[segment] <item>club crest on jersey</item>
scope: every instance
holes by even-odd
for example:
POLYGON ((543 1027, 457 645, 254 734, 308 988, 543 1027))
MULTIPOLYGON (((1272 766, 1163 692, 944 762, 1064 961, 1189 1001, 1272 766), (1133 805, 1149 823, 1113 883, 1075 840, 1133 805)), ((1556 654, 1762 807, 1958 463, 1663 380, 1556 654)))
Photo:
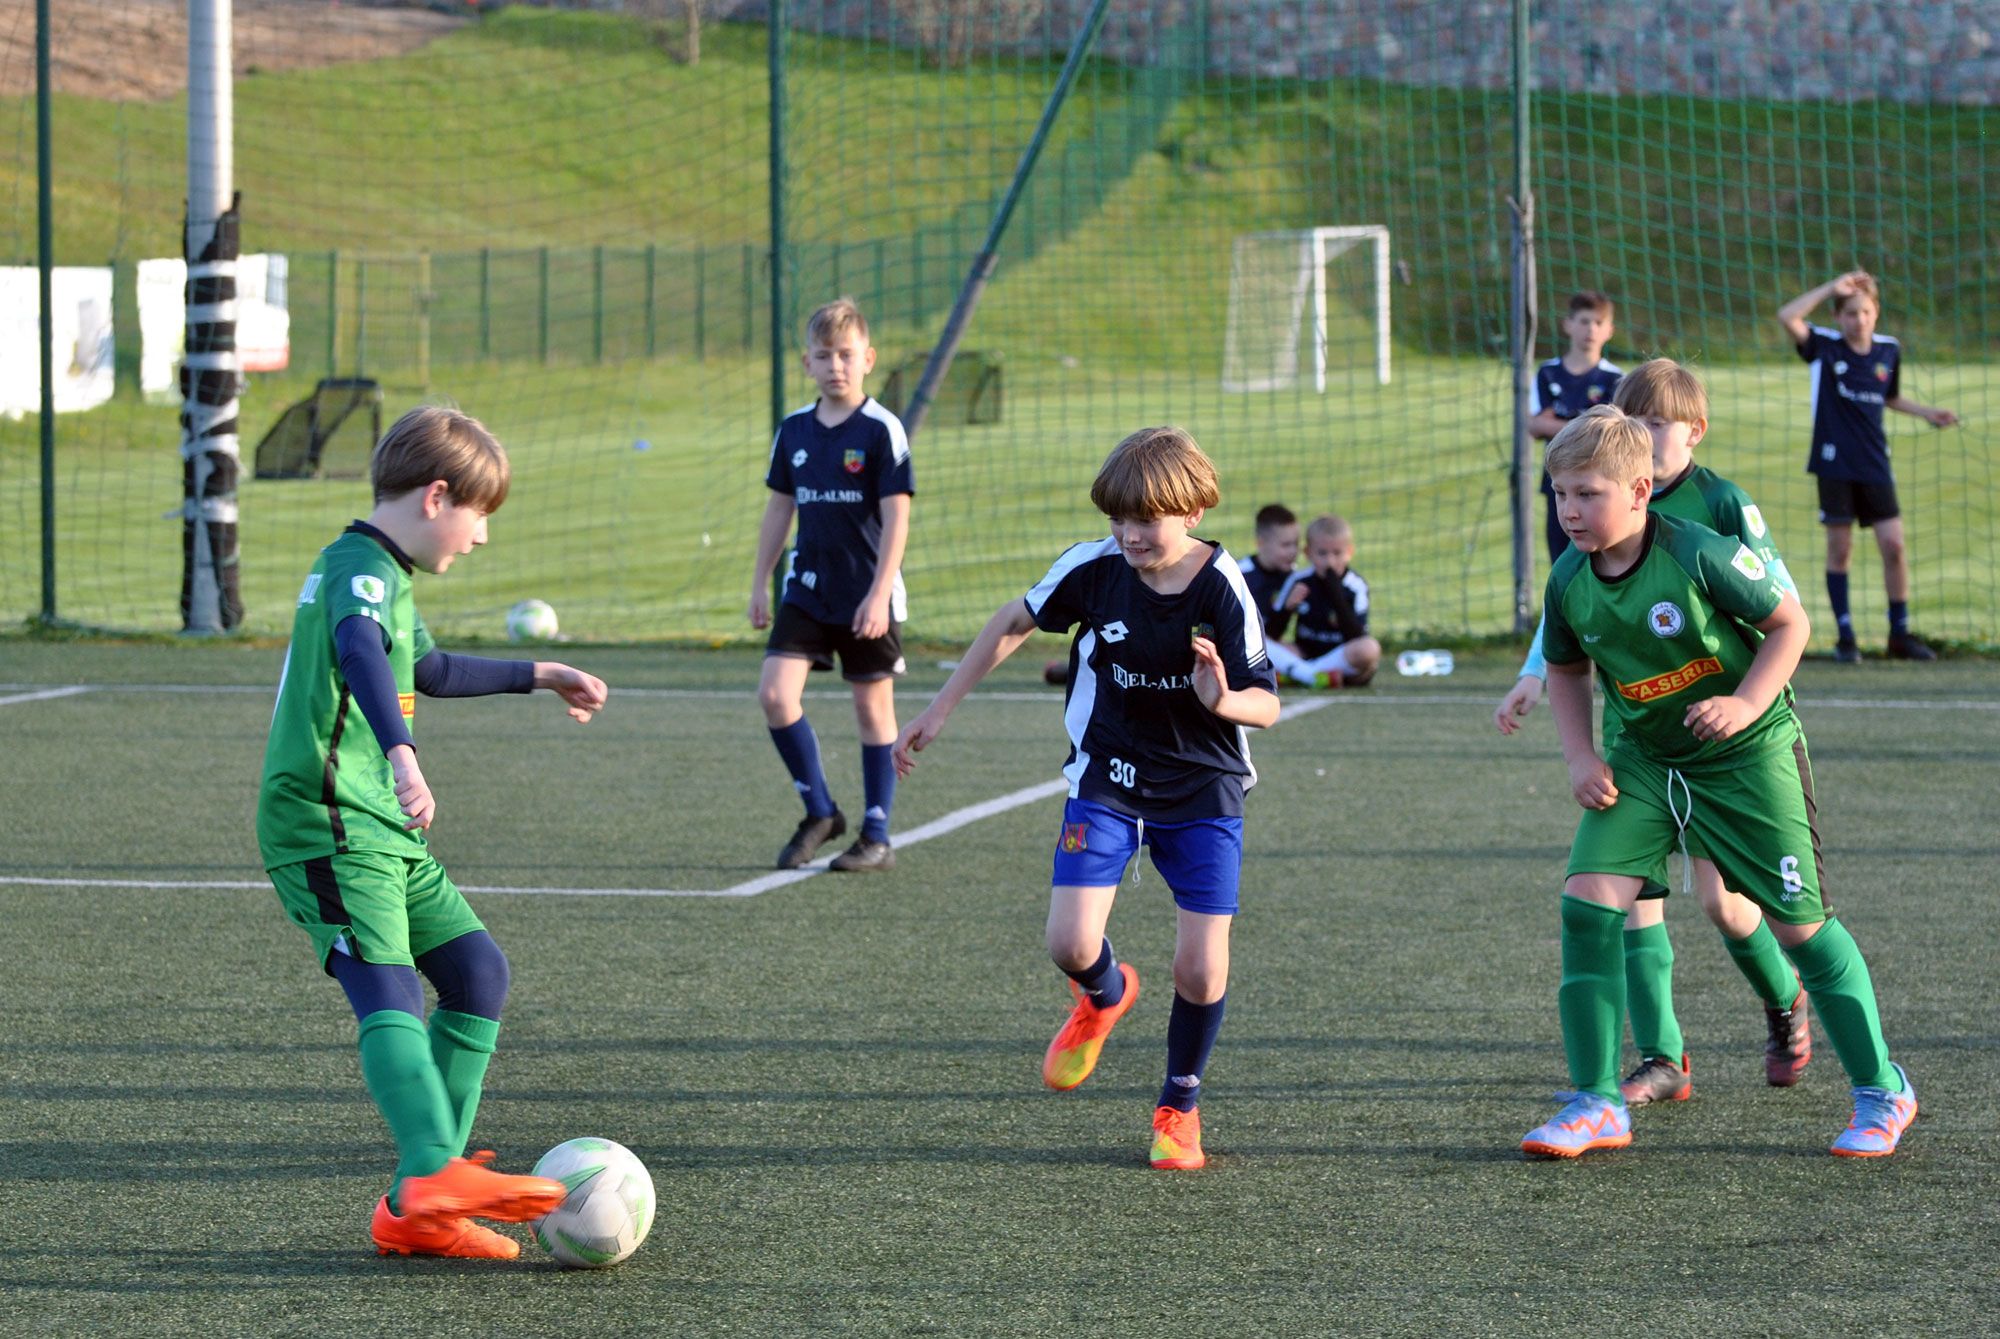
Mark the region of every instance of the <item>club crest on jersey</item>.
POLYGON ((1876 362, 1873 367, 1874 374, 1878 381, 1887 382, 1890 376, 1890 370, 1886 362, 1876 362))
POLYGON ((1767 573, 1764 563, 1746 546, 1740 545, 1731 561, 1734 567, 1752 580, 1763 580, 1767 573))
POLYGON ((351 590, 356 597, 371 604, 380 604, 386 596, 386 585, 379 577, 369 574, 360 574, 353 577, 351 583, 351 590))
POLYGON ((1658 637, 1664 639, 1674 637, 1682 631, 1685 623, 1684 613, 1679 606, 1670 601, 1661 601, 1653 606, 1649 612, 1649 629, 1658 637))
POLYGON ((1064 823, 1059 846, 1064 853, 1075 854, 1087 850, 1087 837, 1089 825, 1086 821, 1079 823, 1064 823))
POLYGON ((851 474, 859 474, 863 469, 865 462, 865 453, 860 450, 850 449, 843 452, 843 465, 846 471, 851 474))
POLYGON ((1204 638, 1213 642, 1217 634, 1213 623, 1203 622, 1198 622, 1191 627, 1190 634, 1191 641, 1195 638, 1204 638))
POLYGON ((1599 384, 1593 384, 1588 388, 1587 395, 1588 399, 1594 404, 1601 402, 1604 396, 1604 387, 1599 384))
POLYGON ((1752 503, 1744 507, 1742 511, 1743 520, 1753 537, 1762 538, 1767 534, 1767 525, 1758 507, 1752 503))

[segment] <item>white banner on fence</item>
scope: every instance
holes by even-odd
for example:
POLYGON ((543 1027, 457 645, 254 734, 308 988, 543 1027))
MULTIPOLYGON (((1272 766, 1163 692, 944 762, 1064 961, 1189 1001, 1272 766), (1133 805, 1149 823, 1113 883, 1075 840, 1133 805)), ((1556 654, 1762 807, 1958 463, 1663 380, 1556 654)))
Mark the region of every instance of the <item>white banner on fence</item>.
MULTIPOLYGON (((114 390, 113 275, 109 267, 55 267, 52 272, 52 300, 55 410, 59 413, 86 410, 109 400, 114 390)), ((0 267, 0 412, 17 419, 40 409, 39 302, 38 271, 32 267, 0 267)))
MULTIPOLYGON (((150 397, 178 397, 176 369, 185 346, 185 262, 177 257, 138 261, 137 272, 138 307, 141 331, 141 391, 150 397)), ((283 371, 289 363, 288 266, 286 255, 259 253, 238 258, 236 319, 239 363, 244 372, 283 371)))

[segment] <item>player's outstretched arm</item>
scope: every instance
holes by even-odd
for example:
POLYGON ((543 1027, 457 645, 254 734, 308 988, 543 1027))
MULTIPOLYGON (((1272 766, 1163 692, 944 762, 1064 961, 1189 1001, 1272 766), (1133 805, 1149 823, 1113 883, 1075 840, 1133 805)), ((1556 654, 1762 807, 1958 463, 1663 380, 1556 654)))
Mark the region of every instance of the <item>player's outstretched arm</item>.
POLYGON ((772 491, 760 524, 747 615, 753 628, 764 629, 771 623, 770 591, 771 578, 796 511, 796 502, 790 494, 772 491))
POLYGON ((1551 714, 1555 722, 1570 776, 1573 796, 1583 808, 1608 809, 1619 797, 1610 767, 1594 748, 1588 660, 1567 664, 1549 664, 1548 694, 1551 714))
POLYGON ((606 705, 608 689, 603 680, 561 662, 534 662, 534 688, 553 690, 567 705, 568 714, 581 723, 586 723, 606 705))
POLYGON ((1018 649, 1037 626, 1023 599, 1003 605, 990 619, 961 658, 959 665, 929 705, 904 728, 894 746, 892 757, 900 776, 908 776, 917 764, 914 756, 937 738, 953 710, 983 678, 1018 649))
POLYGON ((1933 426, 1940 429, 1956 425, 1960 420, 1954 412, 1943 408, 1927 406, 1903 396, 1898 396, 1885 401, 1885 407, 1921 418, 1933 426))
POLYGON ((1214 642, 1209 638, 1197 636, 1191 642, 1195 658, 1193 685, 1198 698, 1215 715, 1234 724, 1258 728, 1267 728, 1276 721, 1281 707, 1277 695, 1259 686, 1232 691, 1227 685, 1227 669, 1214 642))
POLYGON ((1690 706, 1683 723, 1701 740, 1726 739, 1759 719, 1793 677, 1810 635, 1809 620, 1795 593, 1784 590, 1778 608, 1756 627, 1766 635, 1735 694, 1705 699, 1690 706))

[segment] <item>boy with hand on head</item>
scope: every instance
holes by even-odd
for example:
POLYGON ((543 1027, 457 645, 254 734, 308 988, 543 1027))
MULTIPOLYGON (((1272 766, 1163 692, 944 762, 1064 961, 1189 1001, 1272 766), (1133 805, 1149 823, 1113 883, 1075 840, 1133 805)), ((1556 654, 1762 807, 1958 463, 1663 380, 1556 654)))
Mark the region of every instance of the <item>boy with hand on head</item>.
MULTIPOLYGON (((1551 440, 1566 423, 1595 405, 1610 403, 1623 370, 1601 356, 1614 331, 1613 304, 1608 296, 1594 289, 1574 292, 1560 327, 1571 343, 1564 355, 1544 362, 1537 369, 1530 392, 1528 432, 1539 440, 1551 440)), ((1570 545, 1558 518, 1549 472, 1545 466, 1540 488, 1546 500, 1545 536, 1551 562, 1570 545)))
POLYGON ((1861 657, 1851 621, 1848 576, 1855 522, 1873 529, 1883 563, 1890 627, 1887 649, 1891 658, 1934 661, 1936 652, 1908 630, 1909 568, 1883 418, 1884 407, 1917 416, 1939 429, 1959 422, 1952 411, 1923 405, 1900 394, 1901 350, 1896 338, 1876 332, 1880 296, 1873 276, 1857 269, 1786 302, 1776 315, 1811 371, 1812 443, 1807 468, 1818 480, 1821 522, 1826 532, 1826 584, 1837 627, 1836 661, 1857 664, 1861 657), (1809 325, 1806 315, 1831 296, 1839 329, 1809 325))
POLYGON ((1297 619, 1293 646, 1273 636, 1266 650, 1278 674, 1300 685, 1330 688, 1367 685, 1381 660, 1381 644, 1366 632, 1371 597, 1367 583, 1351 566, 1355 543, 1348 523, 1337 515, 1321 515, 1307 526, 1306 545, 1310 568, 1291 574, 1272 601, 1277 612, 1297 619))
POLYGON ((1808 990, 1854 1088, 1854 1117, 1830 1150, 1838 1156, 1890 1155, 1918 1110, 1913 1088, 1883 1040, 1870 973, 1855 941, 1825 907, 1809 760, 1788 685, 1810 633, 1804 609, 1753 550, 1705 527, 1650 511, 1652 442, 1644 427, 1613 406, 1593 408, 1558 434, 1548 458, 1571 549, 1555 564, 1544 598, 1551 703, 1576 800, 1582 808, 1561 903, 1562 975, 1558 1003, 1571 1083, 1559 1113, 1521 1139, 1525 1153, 1559 1158, 1630 1144, 1630 1117, 1616 1078, 1626 992, 1622 927, 1645 881, 1671 847, 1699 848, 1726 885, 1757 903, 1808 990), (1604 757, 1593 748, 1589 672, 1593 664, 1621 728, 1604 757))
MULTIPOLYGON (((1796 587, 1778 554, 1760 510, 1741 488, 1693 461, 1693 449, 1707 434, 1707 393, 1693 372, 1667 358, 1643 362, 1620 382, 1613 404, 1639 422, 1651 439, 1653 488, 1648 511, 1694 522, 1738 541, 1769 569, 1779 586, 1796 596, 1796 587)), ((1692 1094, 1688 1055, 1672 1001, 1672 946, 1663 922, 1670 884, 1664 856, 1649 876, 1627 923, 1623 939, 1629 1015, 1640 1064, 1619 1085, 1628 1105, 1689 1098, 1692 1094)), ((1722 934, 1727 951, 1762 1000, 1768 1031, 1765 1053, 1766 1080, 1775 1087, 1796 1085, 1812 1055, 1807 999, 1755 902, 1725 889, 1713 861, 1694 859, 1689 872, 1700 906, 1722 934)), ((1547 669, 1543 656, 1543 626, 1539 626, 1518 683, 1495 711, 1495 722, 1503 734, 1513 734, 1540 698, 1547 669)), ((1603 738, 1609 750, 1619 730, 1619 717, 1607 701, 1603 714, 1603 738)))
POLYGON ((1044 1084, 1069 1091, 1091 1075, 1111 1029, 1136 1003, 1137 971, 1117 960, 1104 930, 1124 869, 1143 844, 1174 896, 1178 916, 1165 1080, 1153 1118, 1152 1167, 1188 1171, 1205 1165, 1198 1105, 1203 1074, 1225 1011, 1231 922, 1238 905, 1244 792, 1255 782, 1244 727, 1268 727, 1280 711, 1259 615, 1236 561, 1220 546, 1191 533, 1220 497, 1214 466, 1186 431, 1163 426, 1134 432, 1111 451, 1092 485, 1091 500, 1109 519, 1111 536, 1071 546, 1023 599, 1008 602, 990 619, 932 703, 906 727, 896 745, 897 767, 906 775, 967 694, 1036 630, 1075 632, 1064 720, 1070 737, 1069 794, 1054 858, 1046 941, 1053 960, 1069 978, 1075 1008, 1044 1054, 1044 1084))
POLYGON ((1273 503, 1260 508, 1255 517, 1256 553, 1239 564, 1245 583, 1262 613, 1264 632, 1268 640, 1284 637, 1292 616, 1291 611, 1278 606, 1278 596, 1295 569, 1300 545, 1297 515, 1282 504, 1273 503))
POLYGON ((774 439, 766 481, 770 494, 760 528, 749 606, 752 627, 771 628, 757 695, 772 739, 805 805, 806 815, 777 857, 777 869, 807 865, 821 845, 847 831, 847 820, 830 795, 816 736, 802 709, 803 690, 810 671, 832 670, 836 654, 850 687, 860 735, 865 807, 860 835, 829 867, 842 872, 886 871, 895 865, 888 826, 897 779, 891 752, 896 735, 893 682, 906 671, 899 636, 906 612, 901 570, 914 488, 909 443, 899 419, 866 394, 863 381, 876 362, 867 323, 852 299, 840 298, 817 309, 808 321, 802 364, 820 391, 816 402, 787 416, 774 439), (771 575, 796 515, 797 540, 776 617, 771 617, 771 575))
POLYGON ((287 916, 310 936, 318 963, 340 983, 357 1017, 363 1080, 394 1135, 399 1161, 389 1191, 376 1204, 370 1232, 381 1253, 513 1259, 519 1244, 471 1220, 525 1221, 553 1210, 567 1194, 558 1181, 494 1172, 489 1151, 464 1157, 509 983, 508 961, 427 847, 437 804, 417 759, 411 732, 416 696, 453 697, 550 689, 585 723, 607 700, 603 681, 561 663, 481 659, 437 650, 412 600, 411 574, 419 568, 437 574, 487 539, 487 518, 508 495, 509 465, 502 447, 477 420, 453 410, 429 407, 409 411, 384 435, 371 460, 375 508, 320 553, 301 590, 270 729, 256 825, 262 857, 287 916), (426 1025, 420 972, 433 983, 439 1000, 426 1025))

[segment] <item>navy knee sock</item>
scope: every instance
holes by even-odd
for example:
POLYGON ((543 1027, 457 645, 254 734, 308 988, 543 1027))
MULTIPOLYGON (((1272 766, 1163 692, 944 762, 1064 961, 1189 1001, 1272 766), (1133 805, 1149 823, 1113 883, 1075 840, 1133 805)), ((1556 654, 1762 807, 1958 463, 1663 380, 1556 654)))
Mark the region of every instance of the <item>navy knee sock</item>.
POLYGON ((1849 575, 1845 572, 1826 571, 1825 578, 1830 604, 1835 618, 1838 642, 1851 645, 1855 640, 1849 601, 1849 575))
POLYGON ((787 768, 810 816, 824 817, 836 812, 822 767, 817 739, 807 719, 803 716, 786 727, 770 729, 771 738, 787 768))
POLYGON ((863 838, 872 841, 886 842, 888 838, 890 813, 893 807, 897 779, 893 756, 893 744, 871 745, 865 743, 861 746, 865 804, 865 811, 861 832, 863 838))
POLYGON ((1125 982, 1109 940, 1104 938, 1100 956, 1091 967, 1080 970, 1064 969, 1097 1008, 1111 1008, 1122 1000, 1125 982))
POLYGON ((1908 602, 1904 600, 1891 600, 1888 604, 1890 631, 1892 637, 1900 637, 1908 634, 1908 602))
POLYGON ((1195 1004, 1180 996, 1177 990, 1170 1012, 1167 1046, 1167 1071, 1158 1105, 1182 1111, 1192 1111, 1198 1104, 1202 1076, 1225 1013, 1226 995, 1209 1004, 1195 1004))

